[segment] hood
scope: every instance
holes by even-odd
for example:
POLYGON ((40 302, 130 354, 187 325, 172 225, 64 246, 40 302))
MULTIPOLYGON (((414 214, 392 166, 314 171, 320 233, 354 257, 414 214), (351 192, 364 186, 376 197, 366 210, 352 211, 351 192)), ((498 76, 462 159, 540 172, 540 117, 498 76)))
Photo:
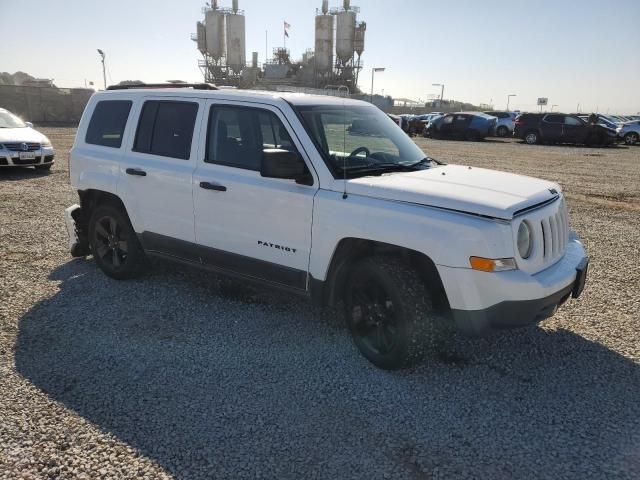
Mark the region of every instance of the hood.
POLYGON ((6 142, 24 142, 41 143, 48 138, 47 137, 34 129, 27 127, 21 128, 0 128, 0 144, 6 142))
POLYGON ((525 176, 479 168, 454 165, 448 165, 414 172, 386 174, 378 177, 365 177, 348 180, 348 193, 378 198, 412 203, 458 211, 495 218, 510 220, 519 211, 550 200, 557 196, 562 191, 556 183, 525 176))

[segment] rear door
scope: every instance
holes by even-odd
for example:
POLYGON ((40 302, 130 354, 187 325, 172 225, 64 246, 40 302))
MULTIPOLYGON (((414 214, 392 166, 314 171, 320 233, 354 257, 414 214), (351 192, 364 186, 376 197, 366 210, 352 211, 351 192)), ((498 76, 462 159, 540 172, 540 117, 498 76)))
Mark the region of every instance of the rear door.
POLYGON ((302 290, 306 289, 311 241, 313 202, 319 185, 310 162, 285 117, 278 108, 268 105, 244 104, 240 102, 210 101, 207 105, 207 116, 202 127, 201 153, 194 177, 195 226, 197 243, 200 248, 200 261, 216 268, 302 290), (264 148, 276 148, 296 151, 301 154, 314 178, 313 185, 304 185, 288 180, 261 177, 260 169, 264 148))
POLYGON ((546 114, 540 123, 540 129, 543 139, 549 141, 554 141, 559 142, 563 140, 564 115, 558 114, 546 114))
POLYGON ((142 234, 145 249, 171 254, 172 240, 178 239, 193 242, 195 238, 192 193, 192 179, 197 155, 197 137, 195 128, 203 110, 204 100, 187 97, 158 97, 148 96, 140 99, 135 107, 138 114, 135 135, 131 135, 124 161, 120 164, 120 179, 118 191, 128 208, 136 231, 142 234))

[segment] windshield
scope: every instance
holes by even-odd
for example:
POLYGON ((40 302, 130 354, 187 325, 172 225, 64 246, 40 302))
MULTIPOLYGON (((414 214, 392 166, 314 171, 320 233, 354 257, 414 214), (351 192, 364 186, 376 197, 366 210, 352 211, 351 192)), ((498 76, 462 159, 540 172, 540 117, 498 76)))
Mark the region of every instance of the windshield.
POLYGON ((431 167, 433 163, 399 127, 395 122, 379 109, 373 106, 314 105, 296 107, 308 132, 333 172, 337 176, 347 175, 351 176, 431 167))
POLYGON ((25 123, 21 119, 15 115, 7 111, 0 111, 0 128, 19 128, 26 127, 25 123))

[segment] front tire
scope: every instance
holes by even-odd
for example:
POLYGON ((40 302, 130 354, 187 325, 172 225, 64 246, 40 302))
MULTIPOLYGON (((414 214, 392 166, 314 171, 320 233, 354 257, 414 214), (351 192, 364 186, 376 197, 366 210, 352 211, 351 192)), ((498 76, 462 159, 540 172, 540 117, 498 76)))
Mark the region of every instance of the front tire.
POLYGON ((629 145, 633 145, 639 142, 640 136, 635 132, 627 132, 629 133, 625 134, 624 139, 625 144, 629 145))
POLYGON ((411 366, 426 356, 434 356, 443 350, 453 335, 452 324, 443 317, 437 314, 431 296, 419 275, 416 271, 397 258, 380 256, 367 258, 356 264, 347 282, 344 295, 345 317, 354 342, 364 357, 379 368, 393 370, 411 366))
POLYGON ((119 280, 133 278, 139 275, 143 270, 145 263, 145 255, 128 218, 121 208, 108 204, 96 207, 91 216, 89 223, 89 240, 94 259, 99 267, 107 276, 119 280))

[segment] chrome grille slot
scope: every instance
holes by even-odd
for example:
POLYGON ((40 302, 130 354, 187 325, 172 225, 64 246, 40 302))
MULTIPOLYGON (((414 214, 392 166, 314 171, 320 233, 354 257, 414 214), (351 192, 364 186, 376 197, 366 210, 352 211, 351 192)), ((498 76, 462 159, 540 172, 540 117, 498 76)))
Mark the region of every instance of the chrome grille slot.
MULTIPOLYGON (((526 259, 518 259, 519 267, 528 272, 533 273, 543 270, 562 258, 569 242, 570 231, 568 214, 564 198, 560 199, 537 210, 530 211, 518 218, 521 222, 525 220, 533 227, 534 243, 534 248, 530 257, 526 259)), ((514 235, 517 235, 518 221, 514 225, 514 235)))
POLYGON ((30 152, 38 150, 41 148, 40 143, 25 142, 27 149, 25 150, 23 148, 23 142, 17 143, 4 143, 4 146, 9 150, 18 152, 23 151, 28 151, 30 152))

